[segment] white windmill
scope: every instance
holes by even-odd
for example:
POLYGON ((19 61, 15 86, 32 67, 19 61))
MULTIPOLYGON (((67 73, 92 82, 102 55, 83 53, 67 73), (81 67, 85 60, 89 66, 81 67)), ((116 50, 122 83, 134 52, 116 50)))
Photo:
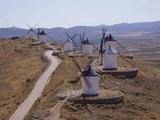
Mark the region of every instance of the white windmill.
POLYGON ((29 29, 27 33, 27 38, 29 38, 35 41, 38 40, 36 30, 35 32, 35 27, 38 25, 35 25, 32 27, 27 24, 27 25, 29 29))
POLYGON ((93 54, 93 46, 90 42, 88 38, 85 40, 84 36, 85 34, 84 32, 82 37, 80 34, 80 37, 81 47, 83 55, 92 56, 93 54))
POLYGON ((110 45, 114 50, 117 50, 117 45, 116 47, 117 44, 116 39, 115 41, 110 33, 108 37, 106 37, 105 42, 105 47, 106 49, 109 48, 110 45))
POLYGON ((74 39, 77 35, 78 34, 74 34, 72 37, 67 33, 66 32, 67 37, 68 37, 66 41, 64 43, 64 51, 67 52, 71 52, 75 50, 75 46, 77 46, 75 42, 74 43, 74 39))
POLYGON ((113 48, 110 46, 105 50, 103 57, 103 70, 116 70, 117 68, 117 51, 113 48))
POLYGON ((92 61, 93 60, 89 61, 84 70, 82 70, 74 58, 72 58, 73 61, 79 70, 80 70, 81 74, 80 77, 81 75, 82 85, 82 89, 81 87, 82 93, 80 93, 84 96, 94 96, 98 95, 99 85, 99 80, 100 80, 97 73, 95 69, 91 66, 92 61))
POLYGON ((47 33, 43 32, 45 31, 43 30, 39 33, 39 37, 37 38, 39 38, 39 42, 42 44, 46 44, 49 39, 48 38, 47 33))
POLYGON ((133 59, 133 55, 130 53, 129 52, 119 41, 114 39, 112 35, 110 33, 108 36, 106 35, 107 29, 103 28, 102 30, 103 34, 103 39, 102 37, 103 41, 103 50, 107 49, 110 45, 114 50, 122 52, 126 58, 130 58, 133 59))

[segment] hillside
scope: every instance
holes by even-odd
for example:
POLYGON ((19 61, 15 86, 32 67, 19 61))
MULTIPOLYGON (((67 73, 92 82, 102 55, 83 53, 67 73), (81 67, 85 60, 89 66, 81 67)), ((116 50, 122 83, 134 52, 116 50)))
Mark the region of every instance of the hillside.
MULTIPOLYGON (((136 51, 132 51, 135 56, 136 60, 130 60, 130 62, 134 63, 139 70, 138 76, 132 79, 128 79, 123 77, 115 77, 108 75, 103 75, 102 79, 100 82, 100 88, 114 90, 120 90, 125 94, 125 98, 124 102, 117 105, 75 105, 70 103, 66 103, 61 107, 60 112, 60 117, 66 120, 75 119, 79 120, 90 119, 101 120, 105 119, 122 120, 132 119, 141 120, 159 120, 160 116, 160 97, 159 93, 160 89, 160 74, 159 76, 160 69, 157 69, 160 64, 159 59, 159 41, 155 40, 145 39, 147 42, 135 40, 138 42, 128 42, 126 43, 124 38, 123 45, 130 48, 130 46, 138 49, 136 51), (150 60, 151 58, 155 58, 155 60, 150 60)), ((2 91, 0 94, 0 118, 3 120, 8 119, 10 115, 14 112, 17 107, 31 91, 38 77, 43 71, 46 67, 47 64, 42 61, 40 57, 44 51, 43 47, 41 45, 38 50, 37 46, 29 46, 32 40, 26 39, 21 39, 13 40, 7 39, 9 40, 1 40, 0 43, 0 84, 0 90, 2 91)), ((43 95, 39 99, 34 105, 24 120, 43 119, 49 116, 54 114, 55 111, 51 111, 54 107, 59 101, 56 95, 61 92, 69 90, 76 90, 81 88, 81 82, 79 76, 79 71, 70 58, 67 54, 61 53, 57 56, 62 59, 62 64, 58 68, 52 75, 51 80, 44 90, 43 95)), ((86 57, 75 57, 82 69, 90 58, 86 57)), ((120 58, 118 62, 119 66, 127 68, 130 66, 120 58)), ((61 46, 54 46, 58 48, 61 46)))
MULTIPOLYGON (((156 68, 144 63, 140 63, 134 60, 129 60, 133 63, 138 67, 139 72, 137 77, 132 79, 128 79, 123 77, 115 77, 108 75, 104 75, 100 83, 100 88, 114 90, 121 90, 125 94, 125 98, 124 102, 117 105, 85 105, 66 103, 63 106, 60 111, 60 117, 65 120, 88 120, 92 119, 99 120, 104 120, 108 119, 117 120, 126 120, 130 119, 143 120, 159 120, 160 116, 160 109, 159 111, 160 103, 160 97, 159 93, 160 89, 160 76, 159 74, 160 70, 156 68)), ((55 115, 52 110, 58 101, 59 101, 56 96, 59 92, 70 90, 76 90, 81 88, 81 81, 77 81, 81 78, 78 77, 79 71, 73 63, 71 59, 66 54, 62 54, 58 56, 64 61, 62 63, 53 75, 51 81, 45 89, 41 97, 36 103, 26 118, 26 120, 40 119, 44 119, 52 114, 55 115)), ((86 57, 77 57, 76 59, 83 69, 85 65, 89 59, 86 57)), ((119 66, 130 67, 121 59, 119 59, 119 66)))
POLYGON ((41 73, 42 73, 46 66, 46 63, 43 62, 40 57, 44 50, 43 48, 39 47, 39 49, 37 49, 37 47, 28 46, 31 42, 31 40, 27 39, 19 39, 12 41, 14 40, 1 40, 0 43, 0 93, 0 120, 4 120, 8 119, 10 115, 14 112, 17 107, 28 95, 32 89, 37 79, 41 73))
POLYGON ((133 79, 119 78, 111 76, 105 75, 104 74, 103 79, 100 84, 101 88, 113 90, 120 90, 125 94, 125 98, 124 102, 117 105, 104 105, 106 104, 100 105, 75 105, 70 103, 66 103, 61 110, 61 118, 65 119, 66 120, 71 119, 84 120, 82 119, 89 120, 91 119, 96 120, 107 120, 105 119, 114 120, 126 120, 130 119, 141 120, 159 120, 160 116, 160 109, 159 111, 160 103, 160 98, 159 93, 160 89, 160 83, 159 79, 160 79, 159 73, 160 71, 156 69, 145 64, 140 64, 136 62, 137 65, 139 70, 140 70, 138 75, 137 77, 133 79))

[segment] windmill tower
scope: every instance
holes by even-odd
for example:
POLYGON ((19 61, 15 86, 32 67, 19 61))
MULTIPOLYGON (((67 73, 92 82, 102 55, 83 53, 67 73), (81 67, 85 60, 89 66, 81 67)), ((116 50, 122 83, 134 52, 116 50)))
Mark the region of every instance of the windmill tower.
POLYGON ((27 38, 29 38, 35 41, 39 38, 37 38, 37 32, 36 34, 35 27, 38 25, 35 25, 32 27, 28 25, 27 25, 29 29, 26 35, 27 35, 27 38))
POLYGON ((92 60, 91 61, 90 60, 83 71, 75 60, 76 59, 72 58, 73 61, 79 70, 80 70, 81 74, 80 76, 81 76, 82 85, 81 90, 82 88, 82 95, 87 96, 94 96, 98 95, 99 85, 99 78, 97 73, 95 69, 91 66, 92 60))
POLYGON ((39 38, 38 36, 39 40, 39 42, 42 44, 46 44, 48 40, 48 36, 47 35, 44 31, 43 29, 39 34, 39 38))
POLYGON ((113 48, 110 46, 109 46, 104 53, 103 58, 103 69, 106 70, 116 70, 117 68, 117 51, 113 48))
POLYGON ((73 52, 71 51, 75 50, 76 43, 75 45, 74 39, 77 35, 78 34, 74 34, 72 37, 67 33, 66 32, 67 37, 68 37, 66 41, 64 43, 64 51, 67 52, 73 52))
POLYGON ((93 54, 93 46, 90 42, 88 38, 85 40, 84 35, 86 34, 83 34, 83 37, 80 35, 81 46, 83 55, 92 56, 93 54))
POLYGON ((107 37, 106 36, 105 43, 105 48, 109 48, 110 45, 113 49, 117 50, 116 44, 117 44, 116 40, 114 40, 111 34, 107 37))

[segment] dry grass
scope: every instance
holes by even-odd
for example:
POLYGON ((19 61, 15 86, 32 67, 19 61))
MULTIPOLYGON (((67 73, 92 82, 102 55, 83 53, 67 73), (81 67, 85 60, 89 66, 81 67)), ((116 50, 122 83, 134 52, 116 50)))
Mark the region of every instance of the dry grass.
MULTIPOLYGON (((125 95, 125 100, 123 103, 116 105, 83 105, 67 103, 61 108, 61 118, 68 120, 91 120, 89 119, 96 120, 107 120, 105 119, 114 120, 133 120, 131 119, 140 120, 159 120, 160 116, 160 97, 159 93, 160 89, 160 83, 159 79, 160 79, 159 70, 146 64, 140 63, 133 60, 129 60, 136 65, 139 70, 138 76, 136 78, 132 79, 120 78, 107 75, 102 76, 102 80, 100 82, 100 88, 106 89, 117 90, 121 90, 125 95)), ((44 118, 50 114, 49 109, 53 107, 57 102, 56 96, 59 92, 64 91, 70 89, 80 89, 80 82, 75 82, 78 78, 78 69, 74 65, 70 58, 65 55, 59 55, 63 60, 62 64, 59 67, 54 73, 50 82, 43 93, 43 95, 36 103, 33 107, 29 114, 26 118, 26 120, 40 119, 44 118)), ((75 59, 80 63, 83 68, 88 60, 86 57, 79 57, 75 59)), ((126 68, 132 67, 121 59, 118 60, 119 66, 126 68)))
MULTIPOLYGON (((53 72, 52 78, 48 85, 46 87, 41 98, 38 100, 30 112, 30 113, 26 118, 26 120, 31 120, 35 118, 39 119, 43 118, 47 116, 49 112, 48 113, 49 108, 51 108, 55 105, 57 101, 57 97, 56 96, 59 92, 71 89, 77 89, 76 80, 79 79, 78 71, 79 71, 72 61, 71 58, 66 55, 60 55, 62 59, 62 56, 63 56, 63 60, 61 64, 54 73, 53 72)), ((84 68, 86 64, 85 64, 89 59, 86 57, 77 57, 76 59, 82 68, 84 68)))
MULTIPOLYGON (((160 70, 154 68, 146 64, 140 63, 133 61, 131 62, 135 64, 139 68, 139 73, 137 77, 133 79, 119 78, 107 75, 105 75, 101 78, 103 78, 100 83, 100 88, 115 90, 121 90, 125 95, 125 100, 123 103, 116 105, 84 105, 76 105, 68 103, 64 105, 64 106, 61 110, 61 117, 67 120, 73 119, 78 120, 91 120, 89 119, 98 120, 107 120, 105 119, 114 120, 160 120, 160 93, 159 95, 160 87, 160 76, 159 74, 160 70)), ((125 64, 122 60, 120 64, 125 64)))
POLYGON ((9 118, 9 116, 13 113, 16 108, 24 99, 30 92, 33 87, 36 80, 39 75, 45 67, 46 65, 40 58, 41 55, 44 50, 40 47, 38 50, 37 47, 28 46, 31 41, 26 39, 27 40, 18 39, 20 40, 4 40, 0 41, 0 92, 0 118, 1 120, 5 120, 9 118))

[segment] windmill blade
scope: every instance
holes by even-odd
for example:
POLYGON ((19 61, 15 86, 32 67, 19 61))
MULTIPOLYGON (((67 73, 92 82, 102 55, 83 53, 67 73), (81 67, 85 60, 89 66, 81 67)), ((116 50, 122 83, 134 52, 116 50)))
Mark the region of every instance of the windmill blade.
POLYGON ((93 59, 90 60, 87 64, 84 70, 82 72, 82 70, 77 62, 74 58, 73 56, 72 59, 72 60, 76 66, 80 71, 81 73, 81 75, 79 76, 84 78, 84 81, 88 87, 89 88, 91 88, 91 84, 87 78, 86 78, 84 74, 86 70, 87 70, 91 63, 92 63, 93 59))
POLYGON ((83 42, 85 38, 85 32, 82 34, 80 34, 80 43, 81 45, 80 46, 80 50, 82 48, 83 42))
POLYGON ((83 43, 82 38, 81 34, 80 33, 80 46, 79 50, 83 49, 82 48, 82 43, 83 45, 82 41, 83 43))
POLYGON ((72 36, 74 37, 71 37, 66 31, 66 34, 68 37, 69 38, 72 40, 78 35, 77 33, 72 36))
POLYGON ((76 33, 72 36, 74 37, 71 37, 72 41, 78 34, 76 33))
POLYGON ((40 28, 38 28, 37 37, 39 39, 40 32, 40 28))
POLYGON ((92 43, 92 45, 99 53, 99 47, 98 49, 96 45, 92 43))
POLYGON ((121 48, 127 53, 129 53, 123 45, 122 46, 120 42, 116 40, 117 43, 120 47, 121 48))
POLYGON ((104 39, 102 37, 100 45, 99 55, 101 63, 102 65, 103 53, 103 41, 104 39))
POLYGON ((75 61, 74 57, 72 57, 72 60, 78 69, 79 69, 82 75, 83 72, 76 60, 75 61))
POLYGON ((74 40, 74 39, 77 35, 77 33, 72 37, 70 38, 73 42, 75 46, 78 46, 74 40))
POLYGON ((84 70, 83 71, 84 74, 88 68, 93 61, 93 59, 91 59, 86 65, 84 70))
POLYGON ((82 38, 83 41, 85 38, 85 33, 84 31, 82 38))
POLYGON ((80 42, 82 42, 82 37, 80 33, 80 42))
POLYGON ((78 46, 74 40, 72 40, 75 46, 78 46))
POLYGON ((105 39, 106 37, 107 28, 105 27, 103 28, 102 29, 102 39, 105 39))
POLYGON ((27 35, 32 31, 30 30, 25 34, 27 35))
POLYGON ((66 34, 69 40, 70 38, 71 40, 71 35, 70 37, 69 33, 66 32, 66 34))
POLYGON ((66 31, 66 35, 68 36, 69 39, 70 37, 70 36, 66 31))
POLYGON ((66 35, 68 36, 68 39, 71 39, 74 45, 77 46, 76 42, 73 40, 77 35, 77 32, 72 38, 66 31, 66 35))
POLYGON ((100 53, 104 52, 103 51, 103 39, 101 39, 100 48, 100 53))

